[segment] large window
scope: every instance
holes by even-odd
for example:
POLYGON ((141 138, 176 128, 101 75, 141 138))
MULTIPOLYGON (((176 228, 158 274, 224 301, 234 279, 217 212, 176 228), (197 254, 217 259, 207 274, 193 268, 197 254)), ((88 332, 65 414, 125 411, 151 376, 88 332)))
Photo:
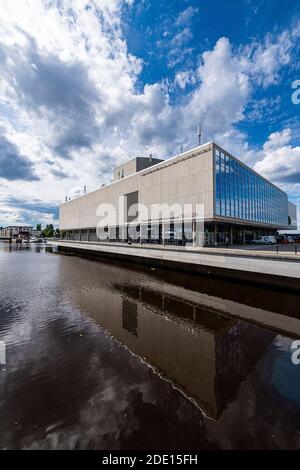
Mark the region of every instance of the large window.
POLYGON ((215 148, 216 199, 215 197, 215 211, 217 216, 236 218, 248 221, 277 225, 279 226, 288 225, 288 199, 285 193, 237 161, 221 150, 215 148))
POLYGON ((126 220, 127 222, 131 222, 137 218, 138 216, 138 212, 137 208, 138 202, 138 191, 137 191, 126 194, 125 193, 126 215, 126 220))

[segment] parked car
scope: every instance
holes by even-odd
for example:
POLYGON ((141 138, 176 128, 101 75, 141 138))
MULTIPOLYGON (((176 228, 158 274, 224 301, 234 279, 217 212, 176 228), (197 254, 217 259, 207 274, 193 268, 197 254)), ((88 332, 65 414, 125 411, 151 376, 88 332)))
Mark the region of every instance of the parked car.
POLYGON ((286 236, 282 235, 277 235, 279 236, 276 236, 277 243, 280 244, 288 244, 288 240, 286 236))
POLYGON ((256 244, 266 244, 268 245, 277 244, 277 240, 275 236, 260 236, 253 239, 251 243, 256 244))

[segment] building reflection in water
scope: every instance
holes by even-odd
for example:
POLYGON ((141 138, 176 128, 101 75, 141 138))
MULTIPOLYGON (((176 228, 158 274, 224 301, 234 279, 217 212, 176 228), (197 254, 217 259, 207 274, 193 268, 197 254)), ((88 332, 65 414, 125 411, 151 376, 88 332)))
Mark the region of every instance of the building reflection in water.
POLYGON ((196 404, 210 418, 217 419, 228 404, 236 398, 241 383, 258 362, 275 335, 270 331, 245 322, 228 317, 214 309, 189 302, 147 287, 113 283, 110 289, 90 288, 76 298, 76 304, 90 315, 116 339, 134 353, 142 358, 162 376, 169 381, 196 404))
POLYGON ((128 331, 131 335, 137 336, 137 325, 138 327, 137 318, 137 304, 129 300, 124 297, 122 301, 122 318, 123 322, 122 325, 124 329, 128 331))

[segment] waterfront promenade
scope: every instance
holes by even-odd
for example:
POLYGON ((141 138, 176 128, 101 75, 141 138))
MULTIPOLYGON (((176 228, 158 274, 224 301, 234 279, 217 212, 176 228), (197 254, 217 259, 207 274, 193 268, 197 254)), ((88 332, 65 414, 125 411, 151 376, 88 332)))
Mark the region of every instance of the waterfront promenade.
POLYGON ((92 256, 99 256, 115 258, 144 264, 197 273, 202 273, 233 278, 243 281, 261 283, 282 287, 299 289, 300 283, 300 255, 292 252, 273 252, 266 250, 249 250, 233 248, 186 248, 170 246, 152 245, 131 245, 119 243, 101 243, 69 241, 52 241, 51 243, 58 246, 60 251, 71 251, 92 256))

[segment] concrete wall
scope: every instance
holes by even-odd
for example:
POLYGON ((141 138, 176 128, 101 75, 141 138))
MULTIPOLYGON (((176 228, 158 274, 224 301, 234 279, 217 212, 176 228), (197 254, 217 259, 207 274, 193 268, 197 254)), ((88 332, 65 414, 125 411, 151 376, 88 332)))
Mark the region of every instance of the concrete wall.
MULTIPOLYGON (((101 204, 112 204, 117 210, 118 216, 119 197, 134 191, 139 191, 139 203, 144 204, 149 210, 152 203, 166 203, 170 204, 181 203, 204 204, 204 215, 206 219, 213 218, 214 193, 213 160, 212 144, 207 144, 153 166, 147 169, 114 182, 86 195, 67 202, 60 206, 60 229, 65 230, 89 228, 96 227, 98 220, 96 216, 97 207, 101 204)), ((143 216, 139 221, 144 221, 143 216)))
POLYGON ((299 290, 300 270, 300 262, 299 255, 291 253, 257 252, 243 250, 211 249, 176 248, 157 245, 129 245, 121 243, 117 244, 64 241, 53 242, 63 251, 74 251, 94 257, 98 256, 118 259, 155 267, 166 268, 192 273, 207 273, 238 280, 274 287, 293 289, 299 290))

